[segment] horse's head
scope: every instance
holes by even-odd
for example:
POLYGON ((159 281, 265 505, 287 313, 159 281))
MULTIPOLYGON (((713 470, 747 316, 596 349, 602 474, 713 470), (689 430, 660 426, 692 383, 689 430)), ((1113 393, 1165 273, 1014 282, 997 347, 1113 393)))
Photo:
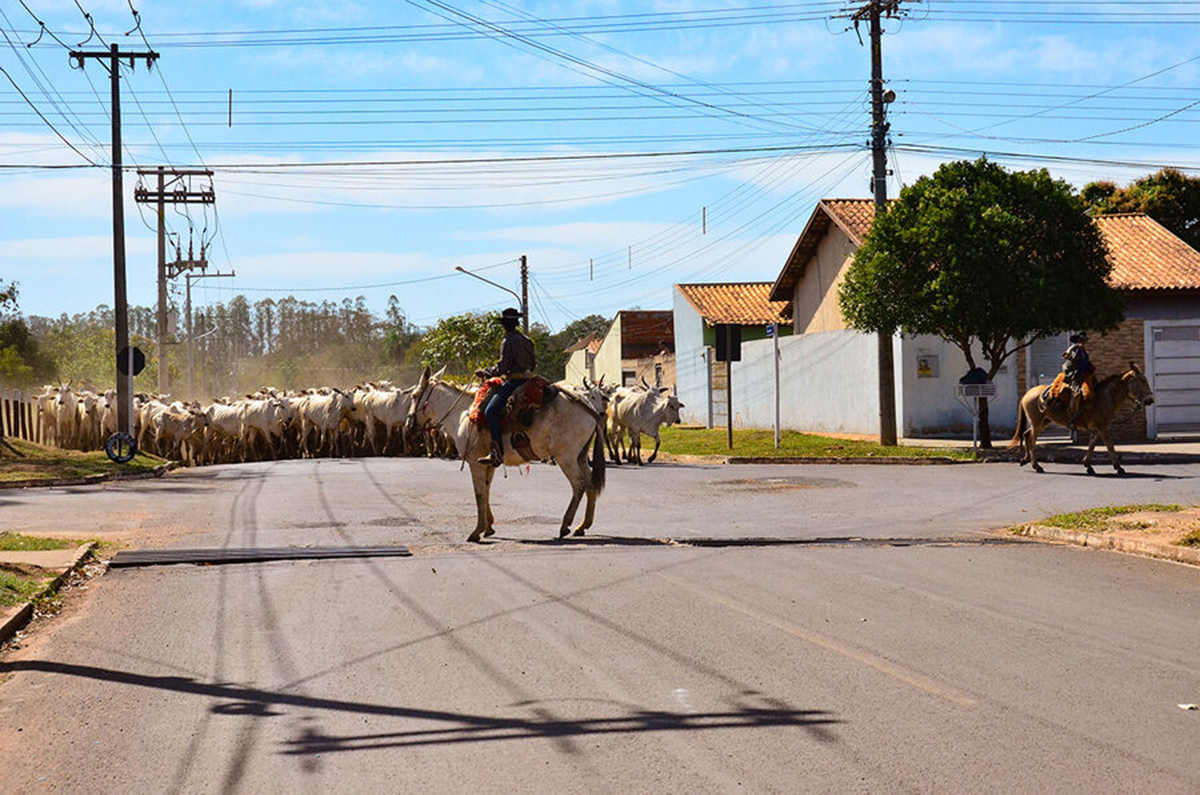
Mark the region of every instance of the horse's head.
POLYGON ((1148 406, 1154 404, 1154 396, 1148 380, 1137 363, 1131 361, 1129 370, 1122 376, 1122 380, 1126 387, 1127 393, 1130 399, 1140 406, 1148 406))

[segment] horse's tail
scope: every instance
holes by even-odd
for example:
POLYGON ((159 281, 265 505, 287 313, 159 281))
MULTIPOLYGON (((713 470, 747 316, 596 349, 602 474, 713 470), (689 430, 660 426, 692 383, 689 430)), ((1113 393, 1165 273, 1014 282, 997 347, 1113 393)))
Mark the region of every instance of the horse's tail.
POLYGON ((1011 449, 1020 446, 1027 427, 1028 422, 1026 410, 1024 406, 1024 400, 1020 400, 1018 406, 1018 422, 1014 436, 1006 446, 1011 449))
POLYGON ((594 436, 591 466, 591 476, 590 485, 597 496, 603 491, 606 480, 606 461, 605 426, 603 420, 598 420, 596 424, 596 432, 594 436))

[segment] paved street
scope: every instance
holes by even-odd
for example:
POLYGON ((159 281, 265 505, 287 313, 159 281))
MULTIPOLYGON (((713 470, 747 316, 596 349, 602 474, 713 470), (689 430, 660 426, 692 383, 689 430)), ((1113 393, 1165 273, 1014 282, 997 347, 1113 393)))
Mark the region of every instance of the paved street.
POLYGON ((1134 467, 1127 479, 1082 477, 1079 466, 1049 465, 1043 477, 1010 465, 951 466, 659 467, 611 469, 594 536, 580 542, 552 542, 568 488, 554 469, 513 470, 494 487, 499 542, 481 547, 461 544, 474 520, 468 477, 447 461, 371 459, 220 467, 98 489, 0 492, 3 528, 88 535, 146 546, 410 545, 413 558, 113 570, 91 584, 27 646, 0 659, 0 788, 7 792, 258 791, 1100 791, 1196 792, 1200 787, 1200 716, 1175 704, 1200 701, 1200 572, 1193 568, 1084 549, 1033 544, 986 531, 1065 510, 1115 502, 1196 502, 1200 465, 1134 467))

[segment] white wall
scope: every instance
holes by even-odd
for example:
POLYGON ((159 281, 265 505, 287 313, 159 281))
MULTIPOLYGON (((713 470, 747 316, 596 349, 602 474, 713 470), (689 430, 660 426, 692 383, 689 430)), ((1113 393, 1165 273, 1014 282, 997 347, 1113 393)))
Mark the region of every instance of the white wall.
POLYGON ((600 348, 593 361, 593 368, 594 377, 598 380, 603 376, 606 384, 621 385, 622 355, 621 332, 621 317, 618 313, 603 340, 600 348))
POLYGON ((575 351, 571 353, 566 362, 564 380, 570 383, 577 384, 581 384, 586 376, 590 380, 593 374, 587 366, 588 352, 586 348, 575 351))
POLYGON ((703 320, 691 304, 678 290, 673 290, 673 298, 676 380, 679 398, 684 406, 680 413, 683 423, 703 425, 707 423, 708 395, 707 370, 704 356, 705 350, 703 339, 703 320))
MULTIPOLYGON (((878 434, 878 350, 875 336, 849 331, 829 331, 780 338, 781 425, 786 429, 807 431, 878 434)), ((742 361, 732 364, 735 427, 771 428, 774 422, 774 399, 773 340, 767 339, 742 344, 742 361)))
MULTIPOLYGON (((957 347, 936 336, 921 335, 902 339, 896 362, 897 381, 903 383, 903 409, 899 410, 901 435, 910 437, 960 435, 970 435, 974 419, 968 406, 955 397, 955 386, 969 368, 965 358, 957 347), (937 356, 937 377, 919 377, 917 365, 919 356, 937 356)), ((998 373, 994 380, 998 391, 989 408, 990 424, 994 431, 1011 433, 1015 426, 1018 406, 1016 360, 1013 354, 1006 362, 1006 369, 998 373)), ((977 355, 976 362, 987 369, 981 356, 977 355)))

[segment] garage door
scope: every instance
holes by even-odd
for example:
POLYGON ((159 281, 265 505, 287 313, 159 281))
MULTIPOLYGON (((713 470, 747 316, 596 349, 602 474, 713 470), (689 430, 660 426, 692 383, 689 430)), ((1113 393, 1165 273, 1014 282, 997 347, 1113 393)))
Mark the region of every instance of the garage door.
POLYGON ((1182 325, 1158 326, 1153 328, 1153 379, 1155 420, 1158 434, 1200 431, 1200 325, 1182 325))

